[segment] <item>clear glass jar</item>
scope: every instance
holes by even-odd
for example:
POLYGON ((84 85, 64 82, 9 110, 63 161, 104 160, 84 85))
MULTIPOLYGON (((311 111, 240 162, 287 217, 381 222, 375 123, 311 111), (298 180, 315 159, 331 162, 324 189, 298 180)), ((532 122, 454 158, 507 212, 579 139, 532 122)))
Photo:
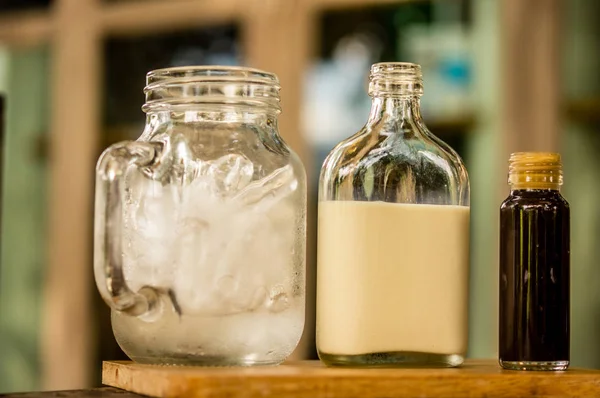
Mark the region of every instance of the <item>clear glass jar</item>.
POLYGON ((255 365, 280 363, 294 350, 303 332, 305 304, 306 174, 298 156, 284 143, 278 132, 279 84, 275 75, 255 69, 223 67, 189 67, 157 70, 149 73, 145 89, 147 121, 145 130, 137 141, 116 143, 103 153, 97 164, 94 265, 96 282, 101 295, 112 310, 113 331, 120 346, 131 359, 142 363, 216 365, 255 365))
POLYGON ((320 358, 328 365, 353 366, 456 366, 462 363, 467 349, 467 326, 469 251, 469 183, 467 173, 459 155, 425 128, 418 106, 423 89, 420 66, 407 63, 380 63, 371 67, 369 94, 372 98, 372 108, 366 125, 356 134, 338 144, 327 157, 321 171, 319 197, 317 289, 317 346, 320 358))

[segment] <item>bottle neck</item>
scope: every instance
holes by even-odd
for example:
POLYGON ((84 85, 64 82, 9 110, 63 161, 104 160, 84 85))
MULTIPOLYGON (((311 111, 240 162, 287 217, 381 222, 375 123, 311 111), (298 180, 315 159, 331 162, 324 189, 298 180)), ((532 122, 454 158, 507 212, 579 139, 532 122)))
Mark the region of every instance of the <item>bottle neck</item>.
POLYGON ((371 109, 367 125, 379 123, 391 123, 400 125, 406 123, 420 123, 422 120, 420 110, 420 98, 416 95, 399 96, 383 95, 373 96, 371 109))
POLYGON ((520 196, 544 196, 549 194, 560 193, 560 187, 557 186, 552 188, 532 188, 520 187, 510 186, 510 194, 513 196, 517 195, 520 196))

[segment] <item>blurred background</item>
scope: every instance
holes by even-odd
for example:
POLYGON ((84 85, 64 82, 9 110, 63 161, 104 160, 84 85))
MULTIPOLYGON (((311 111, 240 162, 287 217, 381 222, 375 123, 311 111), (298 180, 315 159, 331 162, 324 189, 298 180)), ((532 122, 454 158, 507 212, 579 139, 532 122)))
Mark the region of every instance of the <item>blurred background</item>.
POLYGON ((367 119, 370 102, 365 90, 369 65, 379 61, 407 61, 421 63, 425 80, 423 116, 431 131, 454 147, 467 163, 472 185, 472 242, 470 299, 470 358, 496 357, 497 217, 499 204, 507 194, 506 159, 515 150, 549 150, 562 152, 565 171, 564 194, 572 206, 572 365, 600 369, 600 269, 596 261, 600 254, 600 216, 598 178, 600 171, 600 78, 600 3, 596 0, 73 0, 0 0, 0 129, 1 191, 0 290, 0 392, 74 388, 99 385, 101 360, 126 358, 113 340, 108 310, 97 294, 92 275, 93 180, 95 163, 102 149, 114 142, 139 137, 145 120, 141 110, 145 73, 158 67, 203 64, 242 65, 263 68, 278 74, 283 87, 280 129, 285 140, 302 156, 310 176, 308 303, 306 332, 294 358, 314 358, 314 284, 317 175, 325 155, 338 141, 356 132, 367 119))

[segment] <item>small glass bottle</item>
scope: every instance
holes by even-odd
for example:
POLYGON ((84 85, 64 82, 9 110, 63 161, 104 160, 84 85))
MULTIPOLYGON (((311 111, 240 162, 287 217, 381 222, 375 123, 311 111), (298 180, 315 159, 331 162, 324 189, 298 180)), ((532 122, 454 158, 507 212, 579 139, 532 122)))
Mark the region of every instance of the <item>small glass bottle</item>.
POLYGON ((509 161, 509 184, 512 192, 500 207, 500 267, 499 312, 499 361, 502 368, 516 370, 565 370, 569 366, 570 312, 570 217, 569 203, 561 196, 559 189, 562 184, 562 168, 560 155, 555 153, 522 152, 512 154, 509 161))
POLYGON ((420 65, 407 63, 380 63, 371 67, 369 94, 372 98, 372 108, 366 125, 356 134, 338 144, 327 157, 321 171, 319 194, 318 225, 317 310, 317 346, 320 359, 327 365, 348 366, 456 366, 462 363, 467 347, 467 306, 469 255, 469 183, 466 170, 459 155, 425 128, 420 112, 420 98, 423 88, 420 65))

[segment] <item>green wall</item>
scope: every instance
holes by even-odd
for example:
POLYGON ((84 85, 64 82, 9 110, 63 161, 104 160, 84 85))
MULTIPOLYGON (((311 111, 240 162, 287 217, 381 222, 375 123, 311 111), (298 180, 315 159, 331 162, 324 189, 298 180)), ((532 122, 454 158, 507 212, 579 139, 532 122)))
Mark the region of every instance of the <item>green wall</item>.
MULTIPOLYGON (((597 260, 600 256, 600 209, 597 202, 600 197, 600 189, 598 184, 600 169, 600 139, 598 125, 589 125, 573 120, 565 120, 562 132, 562 150, 564 166, 564 195, 571 204, 571 264, 572 286, 572 332, 571 341, 572 361, 574 365, 587 367, 600 368, 600 267, 597 260)), ((600 27, 597 21, 600 14, 600 2, 593 0, 570 0, 566 3, 563 41, 563 75, 562 88, 565 101, 578 100, 589 98, 600 98, 600 81, 597 74, 600 69, 600 27)))
POLYGON ((498 251, 497 247, 498 209, 501 199, 497 190, 506 174, 497 150, 501 146, 499 110, 500 106, 500 80, 499 5, 496 0, 474 0, 472 33, 474 61, 474 100, 477 125, 468 138, 467 163, 471 184, 471 255, 469 356, 475 358, 492 358, 496 356, 497 348, 497 281, 498 251))
POLYGON ((0 392, 36 390, 40 388, 39 337, 41 314, 43 270, 45 263, 46 165, 40 154, 40 137, 46 134, 48 125, 48 54, 45 48, 13 51, 0 50, 0 89, 6 97, 5 153, 3 166, 2 231, 0 262, 0 392))

